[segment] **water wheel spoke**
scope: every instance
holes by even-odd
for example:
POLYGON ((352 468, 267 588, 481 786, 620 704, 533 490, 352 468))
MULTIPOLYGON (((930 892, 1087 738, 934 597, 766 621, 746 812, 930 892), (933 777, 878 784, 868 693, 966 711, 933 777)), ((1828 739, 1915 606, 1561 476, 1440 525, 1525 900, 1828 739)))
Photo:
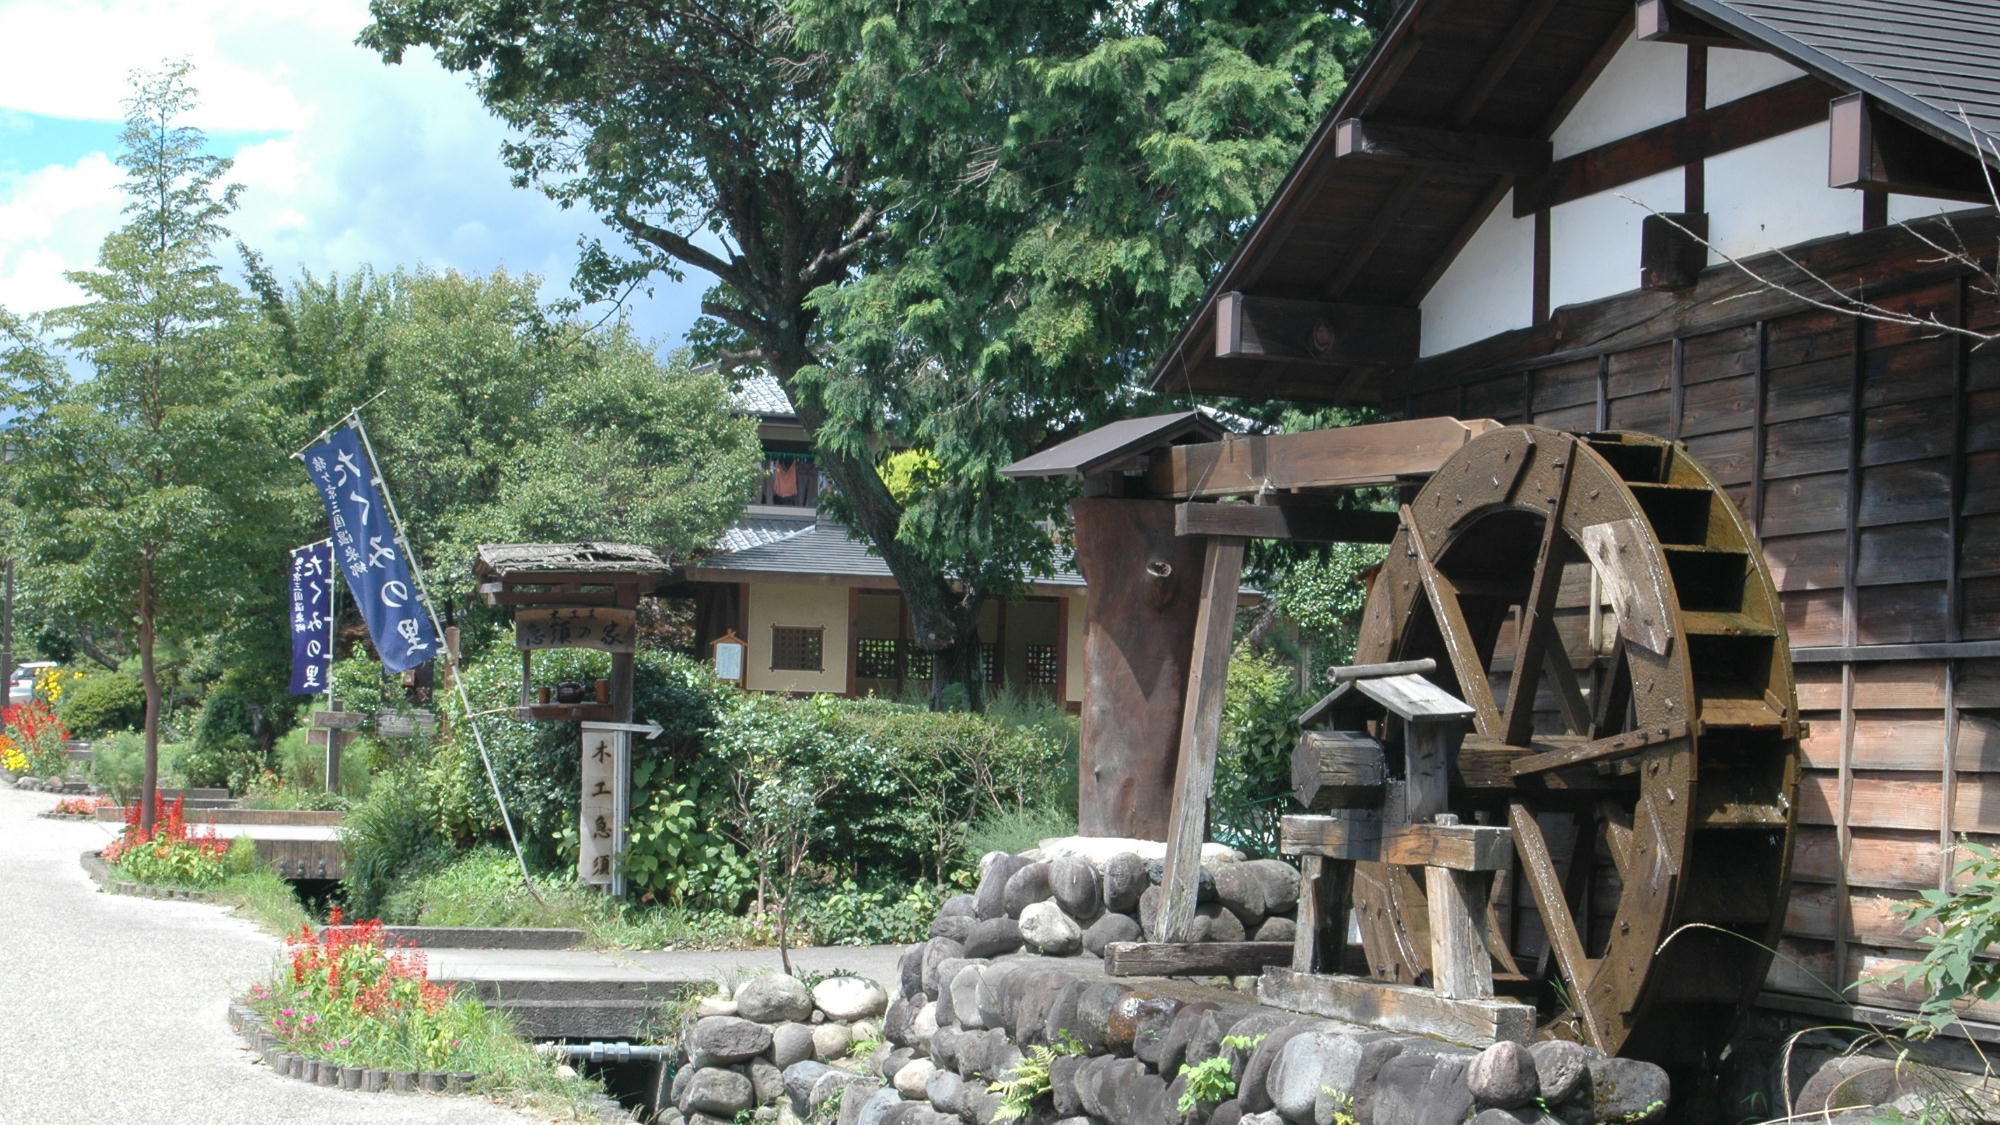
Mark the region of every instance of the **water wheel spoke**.
POLYGON ((1571 1005, 1580 1018, 1589 1044, 1605 1049, 1606 1038, 1599 1015, 1588 1005, 1586 991, 1594 964, 1586 957, 1582 940, 1568 904, 1562 875, 1557 871, 1535 813, 1525 803, 1518 800, 1509 803, 1509 819, 1524 876, 1540 914, 1548 946, 1567 985, 1571 1005))
POLYGON ((1622 883, 1629 883, 1634 832, 1632 811, 1610 800, 1602 800, 1597 803, 1597 815, 1602 820, 1604 836, 1616 871, 1622 883))
POLYGON ((1591 697, 1592 717, 1589 730, 1593 737, 1601 737, 1623 726, 1630 701, 1631 687, 1629 672, 1625 660, 1625 642, 1621 633, 1615 640, 1610 655, 1603 664, 1599 674, 1596 689, 1591 697))
POLYGON ((1483 733, 1494 733, 1499 725, 1498 709, 1473 635, 1467 623, 1456 587, 1435 565, 1408 505, 1403 505, 1399 513, 1408 543, 1415 555, 1424 590, 1429 603, 1461 696, 1476 710, 1476 727, 1483 733))
POLYGON ((1544 673, 1556 689, 1556 695, 1567 729, 1574 732, 1584 732, 1592 729, 1592 714, 1588 702, 1582 692, 1578 676, 1559 637, 1551 630, 1551 642, 1542 649, 1544 673))
POLYGON ((1565 461, 1559 486, 1543 526, 1528 596, 1524 599, 1501 734, 1508 743, 1523 745, 1532 733, 1536 693, 1551 650, 1562 652, 1562 645, 1555 635, 1552 618, 1562 586, 1562 558, 1569 541, 1563 531, 1562 520, 1570 462, 1565 461))

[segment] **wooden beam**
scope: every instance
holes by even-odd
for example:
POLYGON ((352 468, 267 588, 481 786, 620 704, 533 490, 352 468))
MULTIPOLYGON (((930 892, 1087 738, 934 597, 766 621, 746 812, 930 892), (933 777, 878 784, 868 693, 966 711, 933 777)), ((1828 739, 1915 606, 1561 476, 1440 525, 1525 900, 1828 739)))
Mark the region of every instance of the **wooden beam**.
POLYGON ((1521 138, 1388 123, 1349 117, 1336 124, 1335 157, 1406 165, 1448 168, 1510 176, 1531 176, 1545 170, 1551 159, 1551 143, 1545 139, 1521 138))
POLYGON ((1148 471, 1148 484, 1155 495, 1179 499, 1206 498, 1257 493, 1268 487, 1282 492, 1315 488, 1350 489, 1410 483, 1428 477, 1470 439, 1501 426, 1490 419, 1466 421, 1450 418, 1424 418, 1294 434, 1235 437, 1220 442, 1184 445, 1165 450, 1148 471))
POLYGON ((1977 159, 1893 117, 1869 96, 1855 91, 1833 99, 1830 104, 1829 167, 1829 187, 1899 193, 1979 203, 1993 203, 1992 191, 1977 159))
POLYGON ((1225 535, 1247 538, 1336 543, 1389 543, 1399 525, 1395 513, 1386 512, 1341 510, 1324 504, 1254 504, 1194 502, 1178 504, 1175 511, 1175 531, 1177 535, 1225 535))
POLYGON ((1340 968, 1347 934, 1354 868, 1351 863, 1331 862, 1320 856, 1308 853, 1299 856, 1301 878, 1296 923, 1292 968, 1299 973, 1337 972, 1340 968))
POLYGON ((1802 77, 1553 162, 1545 172, 1516 185, 1513 216, 1523 219, 1535 212, 1684 166, 1691 161, 1728 152, 1827 120, 1827 103, 1836 91, 1818 78, 1802 77))
POLYGON ((1317 855, 1336 860, 1382 863, 1399 866, 1432 866, 1465 871, 1495 871, 1511 865, 1515 854, 1511 830, 1499 826, 1422 823, 1385 823, 1377 816, 1292 814, 1281 817, 1280 852, 1284 854, 1317 855))
POLYGON ((1418 356, 1420 310, 1410 307, 1308 301, 1225 292, 1215 302, 1215 353, 1218 358, 1237 358, 1343 366, 1362 364, 1389 365, 1408 363, 1418 356))
POLYGON ((1516 777, 1571 766, 1596 763, 1634 753, 1640 750, 1686 739, 1689 732, 1689 723, 1682 721, 1660 728, 1628 732, 1581 742, 1571 746, 1527 754, 1513 760, 1512 768, 1516 777))
POLYGON ((1633 38, 1647 42, 1675 43, 1690 46, 1718 47, 1742 49, 1748 45, 1730 33, 1692 14, 1674 7, 1666 0, 1636 0, 1633 38))
POLYGON ((1110 976, 1243 976, 1260 974, 1266 967, 1289 964, 1293 958, 1293 942, 1116 942, 1105 946, 1105 972, 1110 976))
POLYGON ((1344 976, 1315 976, 1277 967, 1266 969, 1259 985, 1259 999, 1267 1005, 1392 1031, 1435 1036, 1452 1042, 1484 1047, 1502 1039, 1526 1044, 1533 1035, 1535 1010, 1527 1005, 1494 1000, 1456 999, 1437 996, 1431 989, 1344 976))
POLYGON ((1185 942, 1190 938, 1197 903, 1201 852, 1205 834, 1208 797, 1212 788, 1223 699, 1245 543, 1237 537, 1212 537, 1207 543, 1185 706, 1182 713, 1179 754, 1170 813, 1158 937, 1165 942, 1185 942))

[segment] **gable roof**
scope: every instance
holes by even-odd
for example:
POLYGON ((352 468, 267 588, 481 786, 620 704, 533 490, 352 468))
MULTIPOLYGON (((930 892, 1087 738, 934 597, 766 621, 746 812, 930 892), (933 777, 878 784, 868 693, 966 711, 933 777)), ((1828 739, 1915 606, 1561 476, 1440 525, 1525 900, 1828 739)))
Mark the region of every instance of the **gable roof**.
MULTIPOLYGON (((1506 172, 1335 157, 1338 123, 1349 118, 1519 140, 1547 139, 1633 30, 1634 0, 1409 0, 1393 21, 1151 373, 1150 384, 1161 391, 1368 404, 1394 399, 1395 363, 1337 366, 1252 356, 1217 357, 1217 307, 1226 294, 1414 309, 1460 248, 1516 182, 1506 172)), ((1980 128, 2000 128, 2000 0, 1670 0, 1673 5, 1785 59, 1826 83, 1828 96, 1852 90, 1870 94, 1890 113, 1970 153, 1974 142, 1955 115, 1960 104, 1980 128)))
MULTIPOLYGON (((822 519, 746 547, 718 552, 689 567, 685 573, 690 580, 739 580, 758 576, 823 577, 894 586, 894 578, 885 560, 870 551, 869 541, 843 525, 822 519)), ((1071 567, 1060 567, 1054 576, 1030 580, 1031 589, 1048 586, 1083 587, 1084 579, 1071 567)))
POLYGON ((1220 440, 1226 429, 1201 410, 1193 410, 1170 414, 1120 420, 1090 431, 1033 454, 1001 469, 1001 475, 1016 479, 1040 477, 1080 477, 1109 469, 1154 449, 1186 441, 1210 442, 1220 440))
POLYGON ((732 384, 730 392, 732 406, 739 411, 765 418, 781 418, 788 419, 796 417, 795 407, 777 378, 767 373, 744 373, 732 384))

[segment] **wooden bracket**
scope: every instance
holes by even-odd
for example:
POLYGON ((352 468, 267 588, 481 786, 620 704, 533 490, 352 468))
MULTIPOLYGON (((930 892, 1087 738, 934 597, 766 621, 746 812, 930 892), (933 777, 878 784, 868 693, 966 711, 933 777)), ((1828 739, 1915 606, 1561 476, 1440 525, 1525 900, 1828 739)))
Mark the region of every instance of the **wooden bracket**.
POLYGON ((1514 852, 1511 830, 1497 826, 1425 823, 1384 823, 1377 813, 1348 813, 1331 815, 1287 815, 1281 818, 1280 851, 1285 854, 1317 855, 1336 860, 1433 867, 1472 872, 1502 870, 1512 863, 1514 852))
POLYGON ((1416 361, 1419 352, 1420 312, 1414 307, 1343 304, 1258 296, 1232 291, 1220 295, 1213 306, 1217 358, 1251 358, 1342 366, 1355 365, 1400 365, 1416 361))
POLYGON ((1227 535, 1249 538, 1290 540, 1298 542, 1389 543, 1399 524, 1394 513, 1337 509, 1325 504, 1282 503, 1268 504, 1218 503, 1180 503, 1175 510, 1175 528, 1178 535, 1227 535))
POLYGON ((1435 1036, 1456 1043, 1485 1047, 1501 1039, 1526 1044, 1534 1033, 1535 1011, 1528 1005, 1489 999, 1462 999, 1439 996, 1431 989, 1339 975, 1313 975, 1276 967, 1265 970, 1259 985, 1259 1000, 1272 1006, 1392 1031, 1435 1036))
POLYGON ((1891 192, 1985 204, 1992 203, 1992 190, 1978 158, 1891 115, 1876 101, 1857 91, 1831 99, 1829 110, 1829 186, 1880 192, 1891 192))
POLYGON ((1640 288, 1657 291, 1675 291, 1689 288, 1696 284, 1707 263, 1708 214, 1699 212, 1649 214, 1641 220, 1640 288))
POLYGON ((1549 140, 1473 133, 1352 118, 1335 123, 1335 157, 1342 159, 1364 159, 1411 166, 1437 167, 1510 176, 1536 175, 1546 169, 1553 153, 1549 140))
POLYGON ((1633 37, 1639 41, 1670 43, 1692 46, 1743 48, 1747 46, 1740 38, 1717 26, 1690 13, 1675 7, 1667 0, 1637 0, 1635 7, 1633 37))

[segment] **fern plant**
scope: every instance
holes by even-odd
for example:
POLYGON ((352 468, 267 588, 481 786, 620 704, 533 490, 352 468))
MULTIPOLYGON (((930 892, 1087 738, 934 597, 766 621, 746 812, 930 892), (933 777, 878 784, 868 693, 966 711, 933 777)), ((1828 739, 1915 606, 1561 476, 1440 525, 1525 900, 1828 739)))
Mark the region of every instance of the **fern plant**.
POLYGON ((1051 1066, 1057 1058, 1083 1055, 1087 1049, 1066 1029, 1060 1032, 1055 1043, 1032 1046, 1021 1061, 988 1086, 989 1091, 1001 1097, 1002 1104, 995 1114, 995 1121, 1024 1120, 1052 1095, 1051 1066))

